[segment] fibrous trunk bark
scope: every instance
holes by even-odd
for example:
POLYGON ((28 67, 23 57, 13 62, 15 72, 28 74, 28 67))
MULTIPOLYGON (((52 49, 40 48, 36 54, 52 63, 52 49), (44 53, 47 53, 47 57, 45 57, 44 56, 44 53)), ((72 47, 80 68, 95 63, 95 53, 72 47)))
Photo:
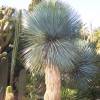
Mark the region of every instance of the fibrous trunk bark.
POLYGON ((51 67, 47 66, 45 70, 45 77, 46 91, 44 96, 44 100, 61 100, 61 84, 60 73, 58 67, 51 67))

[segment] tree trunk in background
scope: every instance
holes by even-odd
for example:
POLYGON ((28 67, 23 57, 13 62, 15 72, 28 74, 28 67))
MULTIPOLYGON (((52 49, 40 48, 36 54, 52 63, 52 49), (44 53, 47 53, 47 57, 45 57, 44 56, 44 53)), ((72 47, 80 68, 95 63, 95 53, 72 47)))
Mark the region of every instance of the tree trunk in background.
POLYGON ((45 70, 45 77, 46 91, 44 96, 44 100, 61 100, 61 84, 60 73, 58 67, 54 67, 54 68, 47 66, 45 70))
POLYGON ((26 81, 26 70, 24 69, 22 70, 21 70, 18 81, 18 100, 25 100, 24 95, 25 95, 25 91, 26 81))
POLYGON ((8 76, 8 69, 9 65, 7 60, 6 62, 0 62, 0 100, 4 100, 4 95, 7 84, 8 76))

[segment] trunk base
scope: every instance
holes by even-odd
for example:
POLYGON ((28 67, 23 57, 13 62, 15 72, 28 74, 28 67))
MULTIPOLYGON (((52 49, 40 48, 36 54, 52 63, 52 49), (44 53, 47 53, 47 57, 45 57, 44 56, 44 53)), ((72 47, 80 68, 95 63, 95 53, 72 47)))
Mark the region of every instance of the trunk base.
POLYGON ((59 69, 56 67, 51 67, 47 66, 45 70, 45 77, 46 91, 44 96, 44 100, 61 100, 61 92, 60 94, 61 90, 61 82, 59 69))

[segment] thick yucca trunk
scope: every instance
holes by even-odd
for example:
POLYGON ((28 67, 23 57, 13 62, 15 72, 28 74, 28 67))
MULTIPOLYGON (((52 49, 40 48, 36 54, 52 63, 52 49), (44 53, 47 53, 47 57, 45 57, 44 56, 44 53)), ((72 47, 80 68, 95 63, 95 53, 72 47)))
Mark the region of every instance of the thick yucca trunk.
POLYGON ((54 66, 54 68, 47 66, 45 70, 45 77, 46 91, 44 96, 44 100, 61 100, 61 93, 60 95, 61 89, 61 82, 59 69, 57 67, 55 68, 54 66))

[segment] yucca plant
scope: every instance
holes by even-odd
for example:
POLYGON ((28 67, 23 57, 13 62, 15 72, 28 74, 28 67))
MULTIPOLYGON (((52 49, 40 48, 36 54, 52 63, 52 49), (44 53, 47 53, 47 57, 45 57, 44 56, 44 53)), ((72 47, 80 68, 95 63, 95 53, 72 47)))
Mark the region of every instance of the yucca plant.
POLYGON ((95 57, 92 53, 92 48, 88 46, 86 46, 87 44, 83 42, 82 41, 81 45, 78 43, 76 38, 80 38, 80 33, 81 23, 80 19, 78 15, 69 5, 64 5, 63 3, 56 1, 58 2, 51 2, 53 1, 48 2, 44 1, 45 2, 42 2, 33 9, 35 10, 31 13, 24 12, 22 18, 22 33, 20 37, 20 52, 22 60, 22 62, 25 66, 27 70, 28 69, 32 72, 37 72, 42 71, 45 73, 45 77, 46 91, 44 96, 44 100, 60 100, 61 98, 61 75, 64 74, 63 77, 67 79, 69 84, 69 82, 73 84, 71 87, 75 84, 77 83, 77 86, 83 86, 83 82, 87 83, 84 85, 87 85, 91 78, 95 73, 96 71, 92 61, 94 60, 90 57, 95 57))

